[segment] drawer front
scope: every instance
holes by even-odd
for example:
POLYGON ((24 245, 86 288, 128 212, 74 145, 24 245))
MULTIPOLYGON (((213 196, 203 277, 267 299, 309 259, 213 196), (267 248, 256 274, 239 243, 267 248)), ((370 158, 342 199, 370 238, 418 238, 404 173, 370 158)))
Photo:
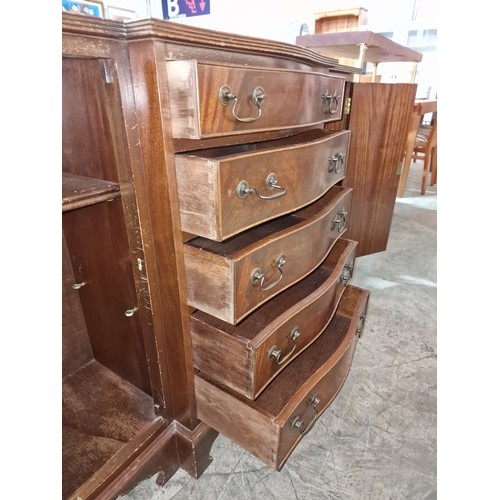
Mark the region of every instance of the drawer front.
POLYGON ((218 241, 222 241, 250 227, 298 209, 321 197, 331 187, 345 177, 350 131, 332 133, 314 129, 291 138, 252 145, 218 148, 197 153, 176 155, 176 171, 182 231, 218 241))
POLYGON ((167 61, 166 66, 173 137, 195 139, 302 127, 341 119, 344 96, 345 79, 341 77, 312 72, 201 64, 193 60, 167 61))
POLYGON ((356 242, 340 238, 321 267, 302 280, 262 306, 236 326, 230 325, 200 311, 191 314, 190 327, 194 367, 216 381, 241 395, 250 399, 255 399, 276 375, 282 370, 322 333, 332 318, 353 271, 356 242))
MULTIPOLYGON (((186 244, 184 252, 188 300, 189 305, 230 323, 235 325, 259 306, 304 277, 322 263, 335 243, 347 229, 349 217, 352 189, 333 187, 323 198, 290 216, 285 215, 288 227, 275 231, 285 220, 280 218, 254 230, 256 242, 251 243, 252 235, 244 232, 239 239, 244 242, 249 240, 249 245, 229 255, 218 255, 207 250, 206 240, 201 239, 198 248, 186 244), (269 232, 268 237, 261 237, 263 231, 269 232)), ((215 243, 211 248, 224 248, 225 243, 215 243)), ((228 244, 235 245, 236 240, 232 239, 228 244)))
POLYGON ((306 350, 276 377, 256 401, 246 400, 208 380, 202 373, 195 375, 195 388, 198 412, 200 419, 241 446, 271 467, 279 470, 302 437, 312 430, 319 417, 332 402, 340 390, 349 372, 363 317, 366 313, 369 292, 356 287, 348 286, 341 300, 336 314, 324 333, 306 350))

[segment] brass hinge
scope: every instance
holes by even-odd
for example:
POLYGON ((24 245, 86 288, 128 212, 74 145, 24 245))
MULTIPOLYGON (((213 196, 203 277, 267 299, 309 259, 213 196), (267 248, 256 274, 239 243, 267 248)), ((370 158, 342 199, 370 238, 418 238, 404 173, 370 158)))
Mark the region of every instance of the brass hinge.
POLYGON ((344 113, 345 115, 349 115, 350 113, 351 103, 351 99, 352 98, 348 97, 345 99, 344 106, 344 113))
POLYGON ((399 162, 398 162, 396 170, 396 176, 400 176, 402 172, 403 168, 403 161, 399 162))

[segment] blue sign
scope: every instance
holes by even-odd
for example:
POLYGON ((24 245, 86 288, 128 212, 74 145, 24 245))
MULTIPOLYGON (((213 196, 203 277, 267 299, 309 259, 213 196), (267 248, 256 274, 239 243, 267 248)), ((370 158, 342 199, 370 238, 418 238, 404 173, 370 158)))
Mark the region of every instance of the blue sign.
POLYGON ((210 14, 210 0, 162 0, 163 14, 163 19, 175 19, 185 17, 189 17, 210 14))

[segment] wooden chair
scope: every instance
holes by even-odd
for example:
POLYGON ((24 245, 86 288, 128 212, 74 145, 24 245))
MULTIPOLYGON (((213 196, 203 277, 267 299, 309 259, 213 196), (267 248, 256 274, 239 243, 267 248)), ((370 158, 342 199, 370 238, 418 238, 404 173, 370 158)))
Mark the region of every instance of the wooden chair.
POLYGON ((431 172, 431 177, 430 186, 436 184, 437 180, 437 111, 433 113, 431 121, 429 125, 425 125, 421 124, 418 129, 414 144, 411 158, 414 162, 417 160, 424 160, 423 170, 421 188, 421 194, 425 196, 427 185, 427 177, 429 172, 431 172))
MULTIPOLYGON (((411 161, 414 156, 417 134, 427 138, 427 143, 429 143, 428 139, 429 131, 425 129, 423 121, 426 116, 432 116, 431 124, 436 124, 436 131, 433 135, 431 143, 434 143, 434 150, 432 155, 434 159, 428 167, 429 169, 425 175, 424 186, 426 185, 426 177, 430 169, 433 173, 431 183, 435 185, 437 170, 437 146, 434 142, 437 138, 437 100, 417 99, 414 104, 408 127, 408 133, 400 180, 398 188, 397 197, 404 197, 408 174, 410 169, 411 161), (431 167, 434 162, 434 168, 431 167)), ((425 139, 418 140, 420 152, 419 158, 425 159, 425 154, 423 150, 425 145, 425 139)), ((422 194, 425 194, 425 187, 422 194)))

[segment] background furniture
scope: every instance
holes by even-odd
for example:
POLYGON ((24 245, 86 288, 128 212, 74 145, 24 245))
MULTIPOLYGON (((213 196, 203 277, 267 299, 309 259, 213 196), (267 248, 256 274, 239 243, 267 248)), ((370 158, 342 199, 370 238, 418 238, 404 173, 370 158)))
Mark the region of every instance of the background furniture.
POLYGON ((367 25, 367 10, 363 8, 351 8, 353 9, 348 9, 316 13, 314 16, 315 21, 314 28, 314 33, 325 33, 342 31, 358 31, 367 25))
POLYGON ((431 173, 431 185, 435 185, 437 178, 437 125, 438 121, 437 112, 434 112, 431 123, 428 125, 422 125, 418 128, 416 140, 414 146, 412 157, 412 161, 423 160, 423 170, 421 188, 421 194, 425 196, 427 184, 427 176, 430 171, 431 173))
POLYGON ((427 136, 427 140, 420 141, 418 148, 423 153, 417 157, 424 160, 421 194, 425 194, 427 182, 427 173, 431 170, 432 174, 431 181, 431 185, 435 185, 437 173, 437 100, 415 100, 410 120, 405 150, 404 161, 399 184, 397 196, 402 197, 404 195, 411 159, 418 159, 414 153, 418 135, 425 115, 432 114, 432 120, 434 123, 434 127, 430 135, 431 130, 422 128, 420 136, 427 136))
POLYGON ((366 62, 374 63, 373 77, 376 76, 377 65, 382 62, 414 62, 412 81, 414 83, 418 64, 422 59, 421 53, 397 43, 384 36, 370 31, 363 31, 323 32, 310 35, 303 35, 296 37, 296 43, 301 46, 311 48, 323 55, 330 57, 338 58, 341 62, 346 63, 342 58, 346 58, 350 61, 357 61, 357 67, 363 69, 366 62))
POLYGON ((198 29, 152 19, 125 23, 63 13, 63 227, 68 250, 64 268, 64 361, 69 367, 63 382, 63 496, 105 499, 126 491, 142 478, 157 472, 162 483, 180 466, 197 478, 210 462, 209 449, 218 430, 277 470, 337 395, 348 374, 367 311, 369 292, 349 285, 354 269, 357 243, 344 237, 351 223, 352 188, 341 185, 349 170, 350 130, 327 130, 326 123, 343 123, 345 95, 353 70, 303 47, 198 29))

